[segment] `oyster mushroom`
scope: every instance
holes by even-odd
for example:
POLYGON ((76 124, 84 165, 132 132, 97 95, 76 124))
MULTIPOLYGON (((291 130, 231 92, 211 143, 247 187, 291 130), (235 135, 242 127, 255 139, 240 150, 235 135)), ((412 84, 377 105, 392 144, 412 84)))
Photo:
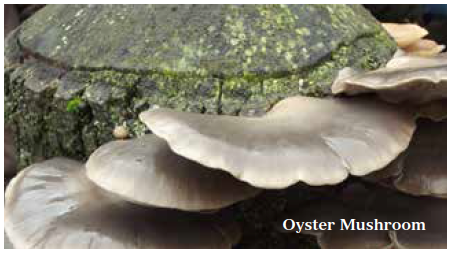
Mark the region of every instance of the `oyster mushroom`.
POLYGON ((425 104, 437 100, 446 99, 447 95, 447 62, 446 53, 437 57, 431 59, 414 56, 400 56, 395 58, 388 63, 386 67, 374 71, 366 72, 361 72, 351 69, 346 69, 342 70, 332 86, 332 90, 333 94, 340 94, 355 95, 363 93, 376 93, 384 100, 394 103, 400 103, 404 102, 417 105, 425 104))
POLYGON ((367 180, 378 182, 395 188, 406 193, 419 196, 426 195, 435 197, 446 198, 447 194, 447 161, 446 157, 447 151, 447 145, 446 122, 437 123, 427 120, 420 120, 418 124, 417 130, 414 134, 410 145, 402 155, 391 163, 387 168, 368 175, 367 180))
POLYGON ((221 220, 219 216, 185 212, 167 209, 149 208, 133 204, 125 201, 100 189, 86 177, 83 164, 72 160, 61 158, 56 158, 44 162, 32 165, 21 172, 11 182, 6 191, 5 212, 5 230, 13 245, 17 248, 228 248, 235 243, 239 233, 234 224, 221 220))
MULTIPOLYGON (((315 218, 318 222, 335 222, 335 226, 330 230, 312 231, 302 230, 301 233, 315 235, 320 246, 325 248, 365 249, 394 248, 446 248, 446 200, 424 197, 418 198, 403 194, 381 187, 375 187, 367 188, 357 184, 351 186, 334 199, 319 199, 313 201, 303 208, 285 215, 286 218, 279 220, 276 225, 278 229, 282 229, 282 224, 288 218, 299 222, 306 221, 312 222, 315 218), (376 230, 352 230, 341 225, 341 219, 345 220, 348 225, 353 218, 357 222, 365 222, 365 228, 368 229, 367 222, 381 222, 382 228, 379 224, 376 230), (401 224, 408 222, 425 222, 425 230, 396 230, 383 222, 397 222, 401 224)), ((283 229, 286 232, 294 232, 295 230, 288 231, 283 229)))
POLYGON ((417 41, 412 44, 407 46, 408 47, 403 48, 405 52, 411 55, 414 55, 428 57, 434 56, 442 52, 445 48, 445 46, 437 44, 436 42, 431 40, 426 39, 422 39, 418 41, 417 41))
POLYGON ((420 26, 413 24, 409 24, 387 23, 382 23, 383 26, 387 31, 391 37, 393 37, 399 47, 402 48, 406 47, 418 41, 427 35, 428 35, 428 31, 420 26))
POLYGON ((336 184, 343 181, 349 174, 361 176, 383 168, 407 147, 415 126, 413 116, 394 106, 375 100, 357 99, 322 99, 299 96, 288 98, 280 102, 266 115, 260 118, 253 118, 226 116, 217 116, 174 111, 169 109, 159 109, 147 111, 140 114, 140 119, 157 135, 165 139, 174 152, 209 167, 228 171, 237 178, 257 187, 275 189, 285 188, 300 181, 313 185, 336 184))
POLYGON ((104 189, 119 195, 127 200, 141 204, 189 211, 210 210, 222 208, 248 198, 255 196, 260 190, 237 180, 229 174, 221 171, 216 171, 205 168, 201 165, 173 153, 165 141, 153 135, 146 135, 139 138, 127 141, 113 141, 102 146, 91 155, 86 165, 87 175, 91 180, 104 189))
POLYGON ((433 101, 423 105, 420 105, 418 109, 417 110, 417 114, 419 118, 423 118, 432 120, 436 122, 444 121, 447 117, 447 103, 446 99, 442 99, 442 100, 433 101))
POLYGON ((129 132, 126 126, 116 126, 113 131, 113 135, 115 139, 127 139, 129 136, 129 132))

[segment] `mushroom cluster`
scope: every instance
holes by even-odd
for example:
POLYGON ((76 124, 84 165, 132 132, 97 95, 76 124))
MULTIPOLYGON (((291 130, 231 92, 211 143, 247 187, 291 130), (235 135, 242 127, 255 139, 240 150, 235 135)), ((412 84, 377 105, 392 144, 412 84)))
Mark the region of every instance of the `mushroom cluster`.
POLYGON ((385 26, 405 51, 399 51, 385 67, 371 72, 364 72, 348 68, 342 70, 332 86, 332 93, 343 97, 355 96, 378 99, 408 110, 414 115, 417 127, 407 148, 388 165, 381 169, 362 177, 360 181, 344 185, 340 192, 330 197, 314 200, 286 213, 285 217, 277 222, 278 229, 284 232, 280 224, 287 218, 298 222, 316 220, 320 222, 331 222, 340 223, 342 218, 348 220, 354 219, 360 222, 379 220, 381 222, 423 222, 427 227, 424 231, 408 229, 388 230, 343 230, 337 229, 326 231, 302 231, 301 233, 313 235, 321 248, 447 248, 446 220, 447 216, 447 158, 446 112, 447 82, 447 53, 411 52, 403 47, 418 41, 428 33, 421 28, 413 25, 390 24, 385 26))
MULTIPOLYGON (((385 221, 425 221, 429 229, 425 231, 316 231, 312 233, 322 248, 446 248, 446 154, 446 103, 447 65, 446 54, 412 54, 407 51, 397 55, 384 68, 369 72, 350 69, 343 69, 331 88, 335 97, 315 98, 300 96, 283 99, 262 116, 252 117, 199 114, 163 108, 151 109, 140 114, 140 118, 153 133, 131 139, 120 139, 106 144, 94 151, 85 164, 65 158, 56 158, 32 165, 19 173, 11 182, 6 190, 5 211, 5 230, 14 246, 20 248, 229 248, 238 242, 241 234, 239 226, 234 219, 221 211, 235 204, 247 201, 266 189, 279 190, 300 184, 314 189, 334 185, 343 186, 329 196, 302 203, 299 210, 289 210, 286 217, 301 221, 331 221, 348 218, 364 221, 376 218, 385 221)), ((400 47, 409 46, 427 34, 420 30, 421 35, 394 35, 400 47)), ((386 26, 391 32, 396 26, 386 26)))

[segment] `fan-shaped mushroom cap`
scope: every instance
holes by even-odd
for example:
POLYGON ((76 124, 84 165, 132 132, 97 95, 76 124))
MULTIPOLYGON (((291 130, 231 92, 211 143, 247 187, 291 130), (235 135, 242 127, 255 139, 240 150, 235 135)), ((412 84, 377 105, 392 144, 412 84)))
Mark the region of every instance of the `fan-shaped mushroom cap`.
POLYGON ((153 135, 146 135, 137 139, 126 141, 113 141, 102 146, 91 155, 86 165, 87 175, 90 179, 102 188, 119 195, 126 199, 140 204, 193 211, 219 209, 245 199, 252 197, 257 194, 260 190, 245 183, 237 180, 228 173, 220 171, 208 169, 201 165, 173 153, 165 141, 153 135))
POLYGON ((227 223, 215 216, 166 209, 148 208, 127 202, 107 193, 99 188, 86 177, 83 165, 76 161, 60 158, 56 158, 29 167, 21 172, 11 182, 6 191, 5 214, 5 230, 11 241, 16 248, 229 248, 236 241, 236 230, 231 223, 227 223))
POLYGON ((434 56, 442 52, 445 48, 446 47, 442 45, 438 45, 435 41, 424 39, 422 39, 404 48, 405 52, 412 55, 423 56, 427 57, 434 56))
POLYGON ((387 31, 394 39, 399 47, 402 48, 406 47, 418 41, 427 35, 428 35, 428 31, 420 26, 413 24, 407 24, 387 23, 382 24, 387 31))
MULTIPOLYGON (((324 230, 317 232, 302 230, 303 233, 316 235, 319 245, 323 248, 361 248, 446 248, 446 201, 427 197, 417 198, 379 187, 372 187, 368 189, 361 187, 355 187, 340 194, 340 200, 334 199, 318 199, 295 212, 286 215, 286 219, 292 219, 299 222, 306 221, 330 222, 334 221, 336 225, 330 230, 324 230), (341 219, 345 219, 348 224, 352 218, 357 222, 366 222, 365 229, 369 228, 366 223, 378 221, 382 223, 387 222, 425 222, 425 230, 384 230, 378 225, 378 230, 347 230, 341 226, 341 219)), ((284 219, 277 221, 277 227, 281 227, 284 219)), ((360 228, 364 226, 359 224, 360 228)))
POLYGON ((301 181, 311 185, 335 184, 343 181, 349 174, 361 176, 384 167, 407 147, 415 126, 413 116, 391 105, 376 100, 354 99, 322 99, 306 97, 291 97, 280 102, 266 115, 260 118, 253 118, 226 116, 218 116, 180 112, 168 109, 158 109, 145 112, 140 115, 141 120, 157 135, 165 139, 174 152, 209 167, 228 171, 236 177, 257 187, 278 189, 287 187, 301 181))
POLYGON ((354 95, 364 93, 376 93, 384 100, 395 103, 406 102, 413 104, 424 104, 433 101, 447 98, 447 58, 442 56, 432 58, 428 58, 413 56, 400 56, 389 62, 386 67, 370 72, 361 72, 350 69, 345 69, 341 71, 338 77, 332 86, 332 90, 333 94, 341 94, 354 95))
POLYGON ((417 130, 414 134, 410 145, 402 155, 393 162, 385 169, 371 174, 369 179, 372 181, 381 181, 381 183, 394 187, 406 193, 414 195, 428 195, 436 197, 446 198, 447 194, 447 161, 446 157, 447 151, 447 145, 446 122, 437 123, 426 120, 421 120, 418 124, 417 130))
POLYGON ((386 67, 388 69, 392 69, 396 68, 403 69, 411 68, 416 69, 434 67, 439 67, 447 64, 447 53, 441 53, 433 57, 425 57, 410 55, 405 54, 405 53, 399 49, 391 60, 387 62, 386 67))

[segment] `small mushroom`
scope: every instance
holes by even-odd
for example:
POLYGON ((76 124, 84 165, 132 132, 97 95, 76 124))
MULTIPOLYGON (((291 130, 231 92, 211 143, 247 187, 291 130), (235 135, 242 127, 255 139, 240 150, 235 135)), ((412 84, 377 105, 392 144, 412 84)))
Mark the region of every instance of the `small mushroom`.
POLYGON ((447 194, 447 161, 446 157, 447 151, 447 145, 446 122, 437 123, 427 120, 420 120, 418 124, 417 130, 414 134, 410 145, 402 155, 391 163, 387 168, 370 174, 367 179, 387 185, 398 189, 406 193, 419 196, 426 195, 435 197, 446 198, 447 194))
POLYGON ((267 115, 259 118, 253 118, 230 116, 219 116, 180 112, 168 109, 159 109, 147 111, 140 114, 140 119, 157 135, 165 139, 174 152, 209 167, 228 171, 237 178, 259 188, 279 189, 287 187, 301 181, 313 186, 340 183, 350 174, 360 176, 383 168, 407 147, 415 126, 413 117, 399 108, 379 101, 359 98, 343 99, 323 99, 297 96, 285 99, 277 104, 267 115))
POLYGON ((113 134, 114 138, 119 139, 125 139, 129 137, 129 132, 126 126, 116 126, 113 131, 113 134))
POLYGON ((426 39, 422 39, 418 41, 417 41, 412 44, 407 46, 408 47, 403 48, 405 52, 411 55, 423 56, 424 57, 429 57, 437 55, 442 52, 445 48, 445 46, 441 45, 439 45, 434 41, 426 39))
POLYGON ((420 26, 413 24, 408 24, 386 23, 382 23, 383 26, 387 31, 391 37, 393 37, 399 47, 402 48, 406 47, 418 41, 427 35, 428 35, 428 31, 420 26))
MULTIPOLYGON (((368 188, 357 184, 349 187, 334 199, 318 199, 306 204, 305 208, 286 214, 284 218, 279 220, 276 225, 278 229, 282 228, 282 223, 287 219, 291 219, 297 222, 311 222, 315 220, 319 222, 335 222, 335 226, 330 230, 322 230, 314 231, 303 229, 301 233, 315 235, 320 246, 326 249, 335 248, 348 249, 369 249, 392 248, 446 248, 446 215, 446 200, 424 197, 420 198, 409 196, 383 187, 372 187, 368 188), (395 230, 386 226, 385 222, 397 222, 401 224, 405 222, 424 222, 425 230, 408 230, 406 225, 405 229, 395 230), (348 225, 353 218, 355 223, 353 230, 342 225, 342 218, 348 225), (373 230, 374 222, 380 222, 383 227, 377 224, 377 230, 373 230), (372 229, 366 225, 372 221, 372 229), (358 228, 356 222, 359 222, 358 228)), ((283 230, 287 232, 297 231, 294 229, 289 231, 283 230)))
POLYGON ((6 191, 4 218, 5 230, 14 247, 19 248, 168 248, 230 248, 239 236, 235 224, 226 221, 219 216, 185 212, 168 209, 150 208, 133 204, 125 201, 100 189, 85 176, 85 170, 83 164, 72 160, 61 158, 54 159, 33 165, 20 172, 11 182, 6 191))
POLYGON ((222 208, 248 198, 255 196, 260 190, 237 180, 228 173, 208 169, 199 164, 173 153, 165 141, 153 135, 146 135, 139 138, 127 141, 114 141, 106 144, 97 149, 90 157, 86 165, 88 177, 103 189, 117 194, 130 201, 146 205, 190 211, 211 210, 222 208))
POLYGON ((425 104, 437 100, 446 99, 447 95, 447 60, 446 55, 432 58, 426 58, 414 56, 400 56, 395 58, 388 63, 386 67, 374 71, 366 72, 362 72, 351 69, 346 69, 342 70, 332 86, 332 90, 333 94, 340 94, 355 95, 363 93, 376 93, 384 100, 394 103, 408 103, 416 105, 425 104))

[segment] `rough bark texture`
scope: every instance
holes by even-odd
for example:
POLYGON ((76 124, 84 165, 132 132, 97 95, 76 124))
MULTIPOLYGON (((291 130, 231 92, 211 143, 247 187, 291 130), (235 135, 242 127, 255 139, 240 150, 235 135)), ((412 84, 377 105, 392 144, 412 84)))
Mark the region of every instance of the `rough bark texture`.
MULTIPOLYGON (((131 138, 146 133, 146 128, 138 119, 139 113, 152 107, 168 107, 191 112, 251 116, 261 115, 280 99, 294 95, 324 96, 328 94, 331 83, 338 71, 347 66, 365 69, 373 69, 385 64, 397 47, 372 16, 360 6, 331 5, 265 6, 129 6, 124 7, 71 5, 49 5, 28 20, 5 40, 5 121, 14 132, 19 168, 51 157, 62 156, 84 160, 99 146, 113 139, 112 130, 119 125, 127 126, 131 138)), ((244 239, 238 247, 268 248, 311 247, 310 239, 296 235, 283 235, 273 230, 271 224, 286 207, 286 191, 265 193, 254 200, 233 207, 244 225, 244 239)), ((306 199, 305 194, 294 191, 294 202, 299 203, 306 199)))
POLYGON ((5 118, 15 132, 19 158, 19 168, 46 158, 60 155, 84 159, 98 146, 112 139, 112 131, 116 125, 126 125, 133 136, 144 134, 146 128, 136 118, 140 112, 154 106, 167 107, 203 113, 242 115, 260 115, 282 98, 299 94, 314 96, 326 95, 337 70, 350 65, 370 70, 384 64, 394 52, 395 45, 372 17, 360 6, 260 6, 182 6, 142 7, 84 6, 51 5, 41 10, 6 39, 5 95, 5 118), (216 59, 220 64, 201 64, 204 59, 216 59), (227 60, 236 62, 226 64, 227 60))

